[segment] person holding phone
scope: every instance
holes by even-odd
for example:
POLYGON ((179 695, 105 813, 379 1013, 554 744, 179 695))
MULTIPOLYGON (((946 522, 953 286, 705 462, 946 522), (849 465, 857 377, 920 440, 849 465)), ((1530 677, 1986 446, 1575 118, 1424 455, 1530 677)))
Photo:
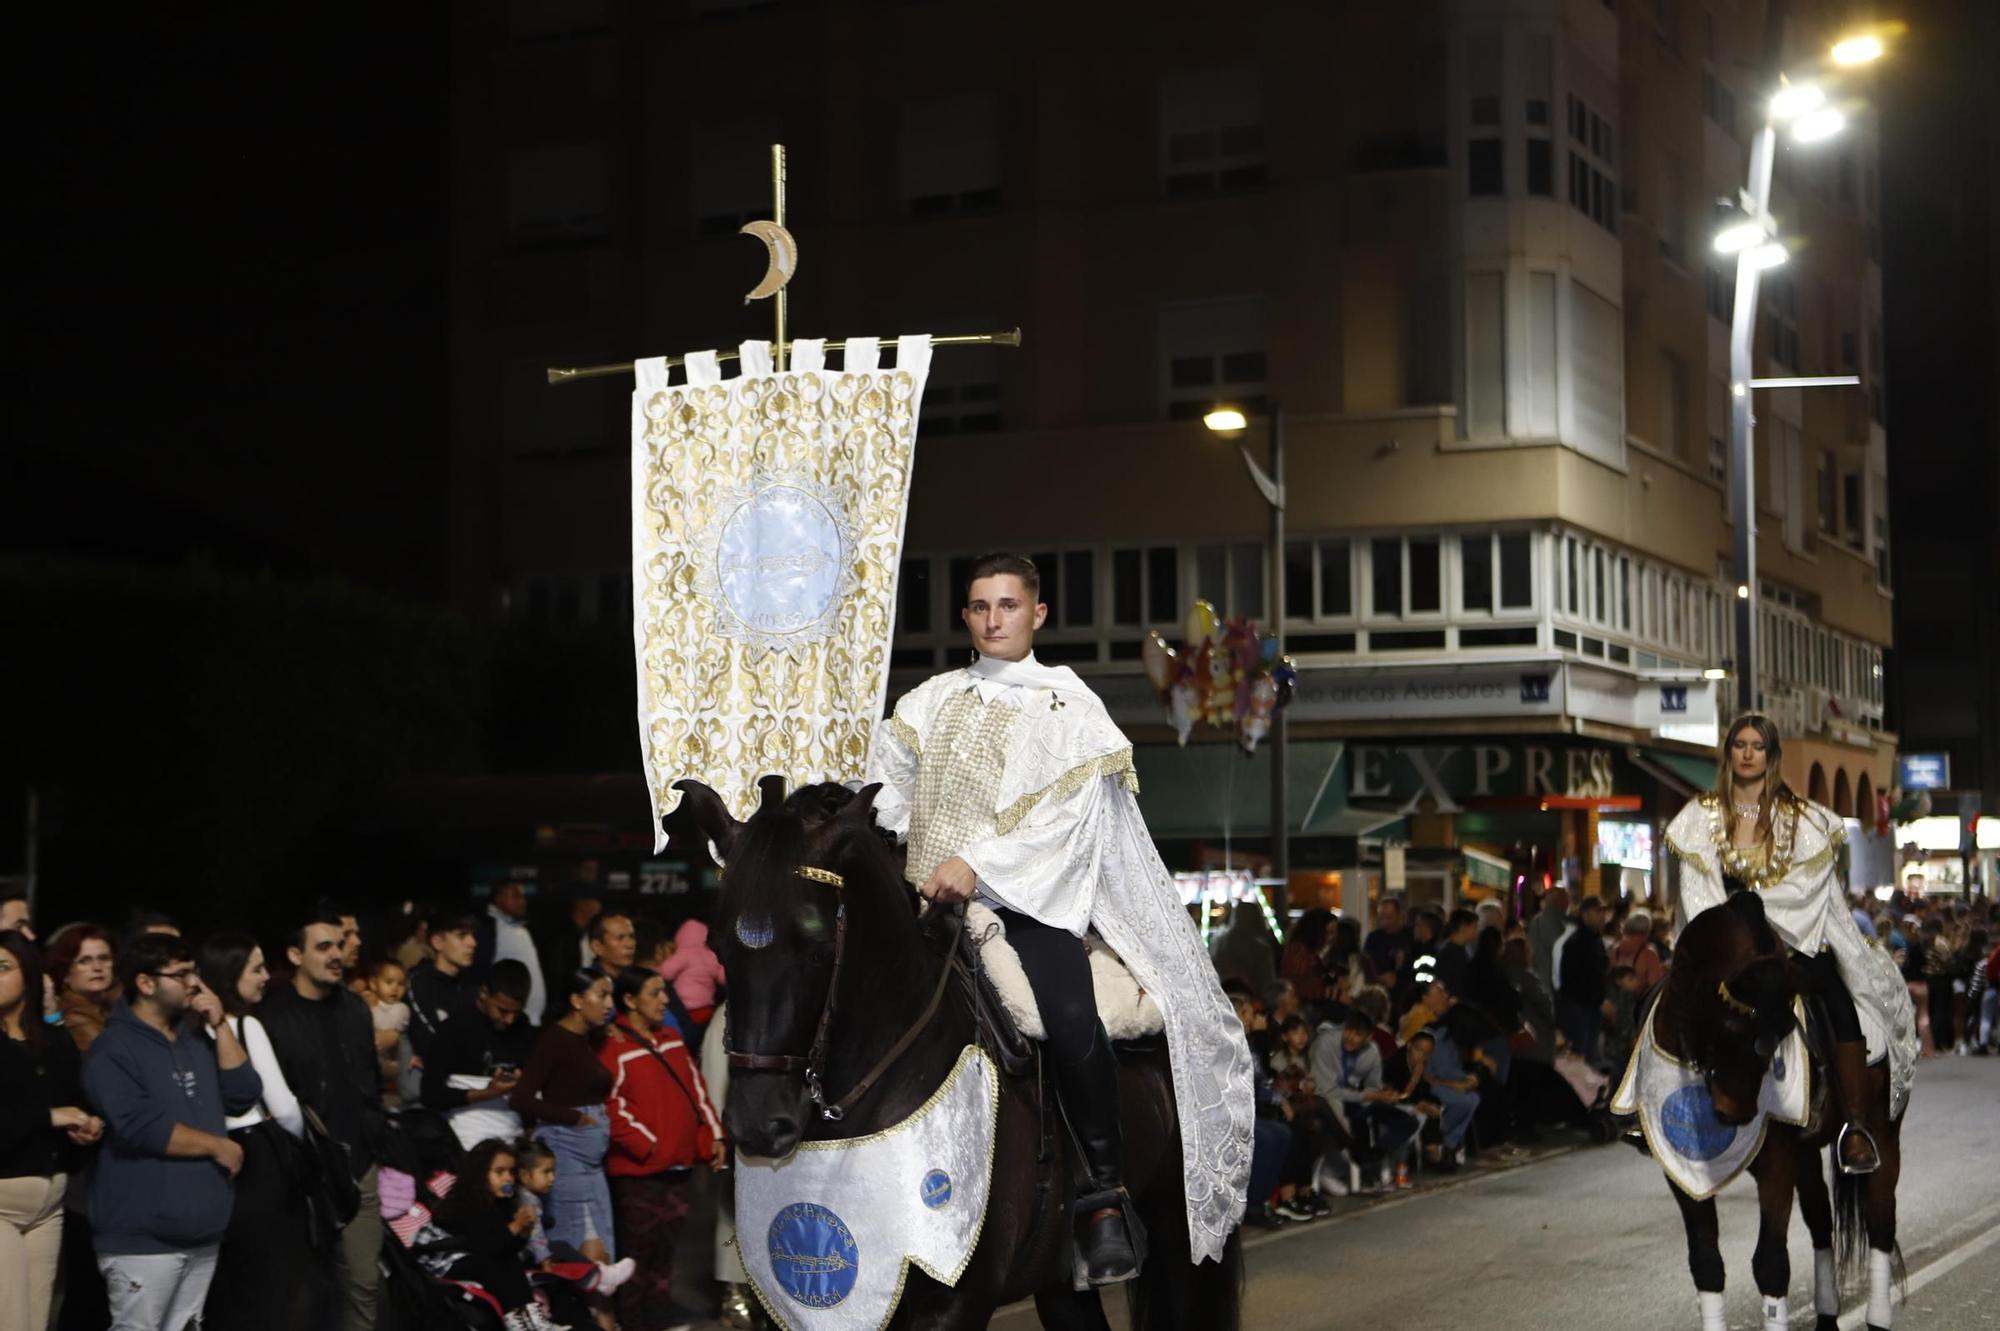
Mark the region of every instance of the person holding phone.
POLYGON ((201 981, 190 946, 174 935, 150 934, 135 938, 119 961, 124 991, 83 1068, 84 1093, 107 1125, 90 1200, 98 1265, 106 1281, 114 1331, 182 1331, 202 1310, 233 1205, 234 1181, 244 1162, 244 1148, 227 1134, 225 1118, 250 1111, 259 1101, 262 1083, 225 1016, 223 1003, 201 981))
POLYGON ((460 1144, 469 1151, 488 1139, 513 1140, 522 1134, 522 1121, 508 1101, 519 1081, 521 1069, 534 1049, 535 1029, 521 1018, 531 990, 531 978, 525 966, 514 958, 497 961, 478 990, 471 1010, 442 1023, 424 1058, 421 1100, 424 1106, 444 1114, 460 1144))

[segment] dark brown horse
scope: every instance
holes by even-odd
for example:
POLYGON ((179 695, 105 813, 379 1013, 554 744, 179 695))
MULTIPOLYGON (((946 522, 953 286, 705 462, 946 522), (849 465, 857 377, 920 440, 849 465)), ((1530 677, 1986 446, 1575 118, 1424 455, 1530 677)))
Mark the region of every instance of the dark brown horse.
MULTIPOLYGON (((735 1145, 752 1155, 784 1159, 802 1142, 860 1137, 907 1119, 940 1086, 964 1047, 981 1039, 972 1005, 945 974, 957 916, 941 909, 922 914, 896 858, 874 826, 872 786, 855 795, 833 784, 804 787, 780 802, 772 782, 760 811, 740 824, 707 786, 683 782, 690 815, 727 864, 716 926, 710 935, 727 971, 731 1050, 748 1051, 732 1069, 724 1122, 735 1145)), ((1003 1076, 986 1221, 968 1267, 950 1289, 912 1268, 892 1327, 950 1329, 984 1327, 998 1308, 1032 1294, 1044 1326, 1065 1331, 1107 1331, 1097 1291, 1073 1292, 1068 1263, 1072 1148, 1043 1103, 1033 1062, 1026 1073, 1003 1076)), ((1165 1051, 1120 1060, 1124 1177, 1151 1244, 1140 1277, 1127 1285, 1134 1328, 1235 1331, 1242 1276, 1239 1240, 1232 1234, 1222 1262, 1191 1263, 1177 1115, 1165 1051)))
MULTIPOLYGON (((1772 1055, 1796 1026, 1794 999, 1807 991, 1810 981, 1769 926, 1757 894, 1745 890, 1695 917, 1682 932, 1652 1020, 1661 1051, 1700 1070, 1719 1121, 1738 1126, 1752 1121, 1772 1055)), ((1868 1125, 1879 1147, 1881 1167, 1869 1176, 1850 1176, 1834 1170, 1837 1207, 1829 1199, 1821 1153, 1829 1154, 1839 1127, 1838 1094, 1802 1128, 1771 1119, 1763 1144, 1749 1166, 1759 1190, 1760 1230, 1751 1265, 1757 1288, 1768 1299, 1785 1300, 1791 1279, 1787 1239, 1794 1193, 1817 1256, 1815 1292, 1821 1307, 1837 1305, 1839 1288, 1850 1283, 1867 1244, 1871 1312, 1886 1321, 1892 1270, 1898 1261, 1895 1195, 1900 1166, 1900 1119, 1891 1120, 1887 1067, 1868 1068, 1868 1125), (1831 1278, 1819 1254, 1829 1254, 1833 1268, 1831 1278)), ((1696 1201, 1674 1187, 1687 1235, 1690 1268, 1698 1291, 1720 1295, 1725 1286, 1715 1200, 1696 1201)), ((1820 1312, 1817 1331, 1836 1331, 1838 1315, 1820 1312)))

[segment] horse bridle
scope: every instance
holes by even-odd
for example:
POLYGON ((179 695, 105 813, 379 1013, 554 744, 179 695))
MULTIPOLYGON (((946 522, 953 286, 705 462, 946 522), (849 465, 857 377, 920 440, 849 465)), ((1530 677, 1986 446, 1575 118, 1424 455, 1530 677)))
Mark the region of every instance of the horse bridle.
MULTIPOLYGON (((727 1062, 732 1070, 802 1073, 809 1098, 827 1122, 841 1121, 927 1027, 939 1007, 951 975, 957 964, 955 947, 947 947, 936 988, 921 1016, 906 1030, 878 1062, 841 1097, 829 1104, 824 1091, 821 1074, 843 966, 847 921, 844 899, 836 911, 833 963, 825 997, 810 1048, 805 1056, 749 1052, 728 1047, 727 1062)), ((838 892, 845 890, 844 875, 816 866, 799 866, 793 871, 798 877, 833 887, 838 892)), ((956 928, 963 929, 963 911, 955 912, 956 928)), ((725 1046, 733 1045, 730 1032, 725 1032, 725 1046)))

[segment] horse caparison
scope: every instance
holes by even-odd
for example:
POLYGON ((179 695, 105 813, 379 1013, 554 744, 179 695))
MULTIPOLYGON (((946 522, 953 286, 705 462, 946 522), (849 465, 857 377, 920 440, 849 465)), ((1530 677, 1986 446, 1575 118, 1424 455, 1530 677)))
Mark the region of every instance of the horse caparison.
MULTIPOLYGON (((926 1021, 955 928, 944 910, 919 911, 920 899, 904 878, 899 856, 873 824, 874 786, 855 794, 833 783, 802 787, 787 798, 767 782, 761 809, 739 823, 714 792, 697 782, 682 782, 688 815, 727 863, 713 940, 727 972, 729 1048, 759 1061, 731 1076, 724 1123, 734 1144, 749 1154, 783 1159, 802 1142, 866 1136, 906 1119, 938 1089, 964 1047, 982 1038, 966 990, 954 983, 926 1021), (824 1018, 826 1031, 818 1074, 829 1101, 859 1083, 914 1026, 908 1045, 836 1122, 818 1113, 802 1066, 824 1018), (839 984, 833 986, 834 942, 843 908, 846 916, 839 984)), ((986 1223, 958 1285, 947 1288, 913 1267, 891 1327, 942 1331, 984 1327, 999 1308, 1032 1295, 1043 1325, 1056 1331, 1109 1331, 1097 1290, 1074 1292, 1067 1255, 1073 1150, 1062 1130, 1048 1132, 1041 1096, 1052 1095, 1032 1065, 1025 1075, 1003 1074, 986 1223)), ((1239 1237, 1232 1236, 1221 1262, 1190 1262, 1178 1125, 1167 1058, 1162 1050, 1120 1059, 1120 1096, 1127 1185, 1152 1245, 1141 1275, 1127 1284, 1132 1327, 1146 1331, 1236 1331, 1243 1280, 1239 1237)))
MULTIPOLYGON (((1771 930, 1755 892, 1741 891, 1690 921, 1676 945, 1668 975, 1661 987, 1654 1022, 1661 1051, 1701 1070, 1720 1118, 1747 1122, 1775 1047, 1794 1025, 1793 998, 1807 993, 1809 982, 1771 930)), ((1816 1252, 1834 1252, 1839 1287, 1852 1287, 1866 1268, 1871 1286, 1882 1280, 1881 1270, 1901 1267, 1896 1237, 1895 1191, 1900 1168, 1900 1120, 1889 1119, 1888 1069, 1880 1064, 1868 1069, 1869 1123, 1878 1144, 1882 1165, 1873 1175, 1846 1175, 1835 1169, 1832 1201, 1825 1181, 1840 1114, 1831 1107, 1806 1128, 1769 1120, 1763 1144, 1749 1166, 1759 1192, 1760 1229, 1751 1265, 1757 1288, 1766 1298, 1786 1298, 1791 1269, 1786 1243, 1794 1194, 1816 1252), (1870 1248, 1881 1260, 1864 1262, 1870 1248)), ((1696 1201, 1670 1183, 1686 1229, 1690 1270, 1698 1292, 1721 1293, 1725 1284, 1715 1199, 1696 1201)), ((1839 1317, 1821 1312, 1816 1331, 1836 1331, 1839 1317)), ((1887 1289, 1870 1291, 1886 1304, 1887 1289)))

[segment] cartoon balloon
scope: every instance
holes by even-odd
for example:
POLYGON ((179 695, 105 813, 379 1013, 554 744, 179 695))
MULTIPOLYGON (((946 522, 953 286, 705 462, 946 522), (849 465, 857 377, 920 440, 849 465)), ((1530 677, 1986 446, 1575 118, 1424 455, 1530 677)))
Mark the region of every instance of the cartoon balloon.
POLYGON ((1277 708, 1277 686, 1269 675, 1260 675, 1251 681, 1247 691, 1248 699, 1247 708, 1238 726, 1238 739, 1245 751, 1254 753, 1259 742, 1269 732, 1272 716, 1277 708))
POLYGON ((1198 702, 1194 683, 1189 679, 1183 679, 1174 683, 1168 691, 1167 703, 1170 722, 1174 727, 1179 745, 1186 746, 1195 721, 1198 702))
POLYGON ((1147 676, 1158 693, 1164 694, 1176 677, 1179 654, 1157 631, 1151 631, 1142 644, 1142 658, 1147 676))
POLYGON ((1185 636, 1187 644, 1195 644, 1207 640, 1216 628, 1217 618, 1213 605, 1205 600, 1197 599, 1188 610, 1184 624, 1185 636))
POLYGON ((1285 656, 1272 669, 1270 675, 1275 687, 1275 707, 1282 708, 1289 704, 1294 694, 1297 678, 1297 672, 1290 656, 1285 656))

